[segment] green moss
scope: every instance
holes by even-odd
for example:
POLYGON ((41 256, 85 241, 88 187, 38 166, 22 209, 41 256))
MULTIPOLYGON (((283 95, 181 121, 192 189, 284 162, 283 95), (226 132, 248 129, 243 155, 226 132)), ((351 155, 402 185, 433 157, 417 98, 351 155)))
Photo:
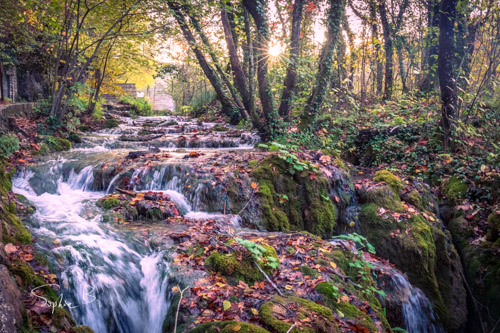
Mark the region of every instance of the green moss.
POLYGON ((314 279, 318 276, 318 272, 314 269, 310 268, 309 266, 302 266, 300 269, 304 276, 309 276, 314 279))
POLYGON ((333 230, 337 220, 336 208, 328 197, 329 184, 327 179, 319 176, 311 181, 308 172, 291 174, 289 171, 291 167, 287 162, 277 156, 271 156, 261 162, 257 168, 251 172, 251 176, 259 186, 258 195, 264 228, 271 231, 301 231, 305 230, 323 237, 329 237, 333 234, 333 230), (288 196, 288 201, 280 202, 279 198, 284 195, 288 196))
POLYGON ((118 198, 114 197, 110 197, 106 199, 105 199, 103 203, 103 207, 106 209, 110 209, 116 207, 120 205, 120 202, 118 198))
POLYGON ((302 332, 312 333, 315 332, 340 332, 337 325, 333 319, 333 315, 331 309, 302 298, 292 296, 288 297, 274 296, 271 300, 263 304, 259 311, 259 315, 264 323, 278 333, 286 333, 292 325, 277 318, 277 313, 281 317, 286 314, 285 306, 286 307, 294 304, 293 308, 296 309, 297 316, 305 315, 306 317, 311 318, 319 316, 319 318, 316 318, 311 322, 312 328, 306 327, 300 328, 296 327, 289 332, 295 333, 302 332))
POLYGON ((325 155, 331 156, 334 157, 338 157, 336 158, 340 157, 340 155, 338 151, 334 149, 322 149, 321 152, 325 155))
POLYGON ((251 262, 250 258, 237 258, 236 253, 228 254, 221 254, 215 250, 205 261, 205 267, 209 270, 219 273, 231 279, 236 283, 240 280, 245 282, 252 283, 255 281, 259 281, 265 278, 255 265, 251 262))
POLYGON ((487 240, 491 242, 495 242, 499 238, 500 224, 500 215, 496 212, 492 212, 488 217, 488 227, 486 237, 487 240))
POLYGON ((425 210, 425 208, 423 204, 422 196, 420 194, 417 190, 414 190, 409 193, 408 192, 407 198, 408 202, 416 207, 421 210, 425 210))
POLYGON ((115 118, 108 118, 110 119, 106 119, 104 123, 104 127, 110 129, 110 128, 114 128, 118 126, 120 122, 115 118))
POLYGON ((380 182, 384 182, 393 190, 395 194, 398 194, 402 187, 402 184, 401 179, 390 172, 386 170, 379 170, 381 171, 377 171, 375 175, 374 180, 380 182))
POLYGON ((377 206, 396 211, 396 212, 400 212, 404 211, 399 195, 395 193, 392 189, 385 185, 380 186, 373 186, 367 189, 367 191, 363 194, 365 202, 371 203, 375 203, 377 206))
POLYGON ((58 137, 50 136, 45 137, 45 142, 50 150, 53 151, 59 152, 60 151, 70 150, 72 146, 70 141, 66 139, 58 137))
MULTIPOLYGON (((25 288, 33 288, 42 286, 46 284, 42 277, 35 273, 30 265, 22 261, 18 260, 12 264, 9 268, 12 274, 20 277, 22 286, 25 288)), ((47 286, 43 287, 44 292, 44 296, 49 300, 54 301, 58 298, 57 292, 53 289, 47 286)))
POLYGON ((455 176, 451 176, 448 180, 444 182, 444 186, 442 187, 442 191, 448 199, 452 200, 454 202, 460 202, 465 196, 467 192, 467 185, 460 180, 455 176))
POLYGON ((344 162, 341 159, 337 158, 333 161, 333 163, 334 165, 338 167, 339 167, 345 171, 348 171, 346 167, 344 162))
POLYGON ((86 326, 76 326, 71 328, 70 333, 94 333, 94 332, 90 327, 86 326))
POLYGON ((52 320, 54 325, 58 328, 62 328, 69 325, 71 326, 75 325, 75 323, 72 317, 66 309, 62 307, 56 307, 53 313, 52 320))
POLYGON ((250 160, 248 163, 248 167, 251 168, 257 167, 256 166, 260 163, 256 160, 250 160))
POLYGON ((261 327, 246 323, 242 322, 232 321, 225 321, 223 322, 213 322, 207 323, 200 325, 193 329, 188 332, 191 333, 232 333, 236 331, 244 333, 270 333, 261 327), (233 330, 235 327, 240 329, 233 330))
MULTIPOLYGON (((340 315, 345 317, 353 321, 361 326, 366 327, 372 332, 378 332, 370 316, 360 310, 360 309, 353 305, 344 301, 339 301, 336 296, 336 292, 331 284, 326 282, 321 282, 316 285, 315 289, 322 297, 323 303, 331 309, 335 311, 340 315)), ((376 311, 378 316, 387 328, 389 328, 389 324, 387 322, 383 313, 376 311)), ((380 305, 377 300, 374 310, 379 310, 377 309, 380 305)))

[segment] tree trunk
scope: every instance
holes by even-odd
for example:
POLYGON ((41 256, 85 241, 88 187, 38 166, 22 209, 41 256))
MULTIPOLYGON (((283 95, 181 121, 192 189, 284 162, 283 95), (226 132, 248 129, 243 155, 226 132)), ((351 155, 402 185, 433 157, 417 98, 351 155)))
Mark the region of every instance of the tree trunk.
POLYGON ((428 24, 423 57, 422 62, 422 69, 423 75, 419 85, 420 91, 427 93, 433 90, 436 82, 437 57, 438 55, 438 44, 436 41, 438 38, 437 32, 439 25, 439 10, 440 6, 438 0, 429 1, 428 10, 428 24))
POLYGON ((455 49, 454 44, 454 25, 456 13, 456 7, 458 0, 442 0, 440 11, 440 18, 439 29, 440 27, 439 44, 438 73, 441 91, 442 107, 442 113, 441 124, 443 131, 443 142, 446 149, 450 144, 450 139, 453 134, 454 123, 456 116, 457 99, 454 66, 455 49))
POLYGON ((5 100, 4 86, 3 82, 4 76, 4 67, 2 62, 0 60, 0 98, 1 102, 4 102, 5 100))
POLYGON ((252 106, 256 114, 258 113, 255 109, 255 69, 253 41, 252 40, 250 25, 250 17, 248 12, 246 8, 243 8, 244 17, 244 21, 246 40, 246 48, 245 52, 247 60, 248 72, 248 79, 249 101, 252 106))
POLYGON ((255 48, 257 63, 257 69, 258 89, 264 115, 266 119, 268 130, 266 136, 269 138, 279 133, 280 123, 279 117, 274 105, 274 101, 269 82, 268 73, 268 59, 267 51, 269 47, 269 27, 265 14, 266 0, 243 0, 243 4, 254 19, 258 33, 257 34, 257 45, 255 48))
POLYGON ((325 95, 330 77, 333 60, 332 56, 340 30, 341 22, 344 14, 345 0, 330 0, 330 7, 328 13, 328 23, 327 38, 322 48, 319 63, 318 73, 317 73, 315 85, 308 100, 308 103, 304 111, 301 119, 300 128, 305 129, 309 127, 314 121, 316 116, 320 109, 325 95))
MULTIPOLYGON (((221 11, 221 18, 224 31, 225 35, 226 44, 228 49, 233 76, 235 85, 242 99, 243 104, 245 108, 250 115, 255 127, 258 128, 260 124, 257 117, 255 117, 255 111, 253 103, 250 102, 249 92, 247 88, 247 82, 245 74, 238 57, 237 50, 234 40, 228 16, 226 11, 223 8, 221 11)), ((224 6, 224 3, 221 3, 221 6, 224 6)))
POLYGON ((186 40, 191 47, 199 64, 207 78, 211 83, 222 106, 222 112, 230 118, 231 124, 237 124, 240 119, 239 113, 225 93, 220 79, 217 74, 207 61, 199 47, 198 47, 195 39, 182 13, 178 4, 172 1, 168 1, 168 5, 172 10, 177 21, 186 40))
POLYGON ((396 48, 398 59, 399 68, 401 79, 402 85, 402 89, 403 93, 407 93, 408 89, 406 83, 406 75, 404 66, 403 49, 403 42, 404 44, 403 38, 399 37, 398 37, 397 41, 396 48))
POLYGON ((375 76, 376 84, 376 92, 378 97, 382 93, 383 85, 383 63, 381 55, 381 45, 378 34, 378 24, 377 19, 376 4, 374 0, 369 2, 370 19, 370 23, 372 35, 372 41, 375 51, 376 72, 375 76))
POLYGON ((284 87, 281 98, 281 103, 279 109, 279 115, 283 117, 285 122, 289 122, 290 108, 296 85, 297 77, 297 67, 299 58, 300 42, 300 33, 303 7, 304 3, 303 0, 295 0, 292 12, 292 22, 291 35, 289 63, 288 64, 286 77, 284 83, 284 87))
POLYGON ((384 95, 383 99, 387 100, 391 99, 392 95, 393 81, 393 48, 392 33, 390 25, 387 16, 386 6, 384 1, 381 1, 378 5, 382 24, 383 30, 384 40, 385 58, 386 58, 385 65, 385 76, 384 95))

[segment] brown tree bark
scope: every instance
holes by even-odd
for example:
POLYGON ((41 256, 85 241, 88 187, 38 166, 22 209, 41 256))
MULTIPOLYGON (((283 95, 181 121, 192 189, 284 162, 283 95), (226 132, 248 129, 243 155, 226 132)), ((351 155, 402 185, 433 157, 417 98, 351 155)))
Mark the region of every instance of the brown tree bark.
POLYGON ((392 33, 390 25, 388 20, 386 7, 384 1, 380 1, 378 5, 382 24, 383 29, 384 41, 385 59, 386 57, 385 66, 385 75, 384 94, 383 98, 386 100, 391 99, 392 95, 393 81, 393 46, 392 33))
POLYGON ((458 0, 442 0, 440 10, 440 21, 439 26, 440 30, 439 41, 439 47, 438 70, 439 82, 441 90, 442 110, 441 124, 443 132, 443 139, 444 147, 447 148, 450 146, 450 139, 453 134, 453 129, 456 118, 457 99, 456 88, 456 84, 454 68, 455 47, 454 42, 454 26, 456 14, 456 7, 458 0))
POLYGON ((2 62, 0 60, 0 101, 3 102, 5 101, 4 85, 3 81, 4 75, 4 67, 2 62))
POLYGON ((257 44, 255 49, 257 64, 257 73, 258 87, 262 108, 266 121, 266 125, 268 129, 267 133, 268 138, 280 133, 280 120, 274 104, 274 99, 271 90, 268 74, 268 56, 267 52, 269 45, 269 39, 270 35, 269 30, 269 26, 265 14, 266 0, 243 0, 243 4, 253 18, 257 29, 257 44))
POLYGON ((289 62, 287 68, 287 74, 284 83, 284 87, 281 98, 281 102, 278 113, 283 117, 285 122, 289 122, 290 108, 292 99, 296 85, 297 79, 297 67, 299 58, 300 44, 300 36, 302 16, 304 1, 302 0, 295 0, 292 12, 292 22, 290 48, 289 62))
POLYGON ((172 10, 177 21, 186 40, 191 47, 199 64, 207 78, 211 83, 222 106, 222 112, 231 119, 231 124, 237 124, 240 119, 239 113, 231 101, 226 95, 223 89, 222 82, 215 71, 206 60, 202 52, 198 46, 194 37, 188 25, 179 5, 173 1, 168 1, 168 5, 172 10))
POLYGON ((315 85, 308 100, 308 103, 302 115, 299 127, 302 129, 306 129, 314 122, 315 118, 321 107, 328 85, 330 78, 333 61, 332 55, 336 45, 338 36, 340 32, 341 22, 344 14, 345 4, 345 0, 329 0, 330 6, 328 13, 328 21, 327 38, 322 48, 319 63, 318 74, 317 72, 315 85))

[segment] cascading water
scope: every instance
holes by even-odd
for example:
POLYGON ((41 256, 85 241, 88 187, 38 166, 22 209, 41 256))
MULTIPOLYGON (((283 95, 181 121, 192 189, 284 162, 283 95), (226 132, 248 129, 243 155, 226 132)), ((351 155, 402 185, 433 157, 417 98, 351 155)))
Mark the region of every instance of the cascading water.
POLYGON ((161 326, 169 306, 168 291, 169 277, 168 263, 163 259, 164 253, 153 251, 132 237, 127 236, 125 231, 114 230, 110 225, 100 223, 100 215, 94 210, 95 202, 105 193, 87 191, 92 181, 92 166, 85 167, 78 175, 72 171, 66 181, 61 180, 63 176, 49 172, 61 169, 61 165, 50 167, 45 176, 58 178, 56 190, 52 193, 36 194, 29 182, 35 173, 27 173, 25 177, 14 178, 14 191, 24 195, 36 205, 37 210, 29 225, 32 233, 38 240, 37 244, 45 250, 50 250, 51 263, 60 272, 61 290, 65 302, 73 304, 71 311, 77 322, 90 326, 95 332, 161 332, 161 326))
MULTIPOLYGON (((166 122, 176 120, 176 128, 164 127, 165 132, 181 136, 192 130, 213 127, 215 124, 200 124, 167 117, 161 118, 142 117, 134 120, 123 118, 129 124, 114 130, 87 137, 81 146, 52 160, 40 163, 19 174, 13 181, 14 191, 25 196, 36 205, 37 211, 26 223, 35 238, 37 247, 46 253, 61 283, 61 293, 66 303, 71 303, 70 310, 78 324, 88 325, 96 332, 122 332, 127 333, 144 332, 159 333, 170 305, 170 275, 167 249, 152 249, 130 230, 111 224, 102 223, 100 211, 95 205, 96 201, 107 193, 111 193, 122 184, 125 175, 130 178, 127 184, 136 191, 162 191, 174 201, 186 218, 199 219, 211 218, 223 220, 227 224, 238 225, 240 217, 215 213, 221 208, 209 203, 215 199, 207 194, 212 187, 206 179, 197 175, 195 184, 187 192, 185 186, 188 179, 193 179, 193 173, 182 160, 152 167, 137 166, 130 174, 120 170, 110 174, 108 178, 96 176, 103 162, 111 163, 119 156, 125 156, 130 150, 147 149, 148 144, 144 142, 119 142, 119 136, 125 132, 135 134, 139 131, 140 126, 152 121, 166 122)), ((383 266, 391 278, 387 284, 391 289, 388 294, 401 299, 401 307, 405 326, 409 332, 442 333, 441 327, 432 324, 434 318, 429 301, 421 291, 411 286, 406 278, 393 268, 383 266)), ((230 143, 244 150, 259 140, 255 135, 243 134, 230 143)), ((343 214, 346 220, 353 220, 357 214, 357 204, 354 199, 345 200, 343 214)), ((349 184, 339 184, 339 192, 332 193, 342 198, 353 198, 349 184)), ((164 142, 162 148, 179 147, 173 142, 164 142)))

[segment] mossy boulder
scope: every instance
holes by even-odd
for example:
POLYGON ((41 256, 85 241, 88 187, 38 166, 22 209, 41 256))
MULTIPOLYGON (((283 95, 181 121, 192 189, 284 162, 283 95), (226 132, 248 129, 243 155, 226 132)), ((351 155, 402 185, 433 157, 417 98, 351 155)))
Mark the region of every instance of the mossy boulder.
MULTIPOLYGON (((334 311, 335 311, 341 316, 349 319, 360 326, 366 328, 371 332, 378 332, 378 331, 372 320, 370 316, 352 304, 344 301, 339 301, 334 295, 334 289, 332 285, 325 282, 321 282, 316 285, 315 290, 322 296, 322 300, 324 304, 334 311)), ((389 329, 391 327, 385 327, 389 329)))
POLYGON ((402 184, 401 179, 390 172, 386 170, 379 170, 381 171, 377 171, 375 175, 374 180, 380 182, 385 182, 394 192, 394 193, 398 194, 402 187, 402 184))
POLYGON ((70 329, 70 333, 94 333, 94 332, 90 327, 86 326, 75 326, 70 329))
POLYGON ((331 333, 335 333, 340 332, 339 328, 334 319, 331 309, 308 300, 293 296, 286 297, 274 296, 271 300, 263 304, 259 310, 259 314, 263 323, 277 333, 285 333, 289 332, 294 333, 303 332, 312 333, 316 332, 331 333), (287 313, 286 308, 294 308, 298 318, 310 318, 309 326, 299 326, 295 327, 290 331, 292 324, 284 321, 280 318, 286 317, 287 313))
POLYGON ((44 141, 50 150, 50 151, 57 152, 69 150, 73 147, 70 141, 61 137, 47 136, 44 141))
POLYGON ((398 268, 408 274, 410 282, 421 289, 432 302, 437 313, 447 328, 452 331, 456 330, 465 322, 467 313, 465 301, 466 297, 465 290, 460 276, 461 264, 457 253, 451 241, 451 237, 439 227, 430 222, 421 214, 412 215, 407 221, 397 221, 389 214, 379 214, 377 205, 370 203, 362 206, 359 218, 363 234, 376 249, 379 256, 389 260, 398 268))
POLYGON ((499 239, 500 233, 499 235, 500 229, 500 213, 499 215, 500 210, 496 210, 488 216, 488 227, 486 237, 487 240, 491 242, 495 242, 499 239))
POLYGON ((455 203, 461 202, 465 198, 468 189, 467 185, 455 176, 453 176, 446 180, 442 182, 442 192, 446 198, 455 203))
POLYGON ((362 203, 373 203, 380 207, 398 212, 402 212, 404 209, 400 198, 398 194, 391 188, 385 184, 378 184, 364 187, 358 191, 359 196, 362 203))
POLYGON ((265 329, 258 326, 243 322, 233 321, 225 321, 221 322, 211 322, 200 325, 193 329, 188 332, 191 333, 231 333, 235 332, 250 333, 270 333, 265 329))
POLYGON ((114 197, 109 197, 105 199, 102 204, 102 207, 106 209, 110 209, 116 207, 120 205, 120 201, 118 198, 114 197))
POLYGON ((276 154, 261 161, 258 167, 253 170, 250 176, 259 186, 257 194, 262 215, 262 225, 256 226, 271 231, 306 231, 327 238, 332 236, 337 218, 337 210, 329 196, 329 183, 326 178, 319 176, 312 178, 308 172, 297 172, 291 173, 293 166, 276 154))
MULTIPOLYGON (((234 253, 228 254, 222 254, 215 250, 205 261, 205 266, 208 270, 219 273, 227 277, 229 282, 237 284, 239 280, 249 283, 253 283, 255 281, 260 281, 266 279, 257 267, 253 262, 253 258, 248 255, 234 253)), ((279 259, 274 248, 264 245, 267 251, 266 255, 271 256, 278 260, 279 259)), ((260 262, 259 265, 268 275, 272 274, 272 269, 266 266, 264 262, 260 262)))
MULTIPOLYGON (((500 298, 500 259, 499 246, 492 242, 486 241, 480 244, 471 244, 469 240, 474 234, 473 228, 463 216, 457 216, 448 223, 448 227, 452 235, 463 262, 465 276, 474 294, 474 296, 480 303, 488 308, 489 315, 482 315, 482 319, 486 325, 487 331, 491 331, 496 322, 493 318, 500 318, 500 306, 498 301, 500 298)), ((480 327, 473 324, 478 322, 477 312, 470 303, 469 310, 470 316, 467 329, 468 332, 481 332, 480 327)))
POLYGON ((118 119, 114 118, 109 118, 104 121, 104 128, 110 129, 112 128, 119 127, 117 126, 121 123, 120 122, 118 119))

